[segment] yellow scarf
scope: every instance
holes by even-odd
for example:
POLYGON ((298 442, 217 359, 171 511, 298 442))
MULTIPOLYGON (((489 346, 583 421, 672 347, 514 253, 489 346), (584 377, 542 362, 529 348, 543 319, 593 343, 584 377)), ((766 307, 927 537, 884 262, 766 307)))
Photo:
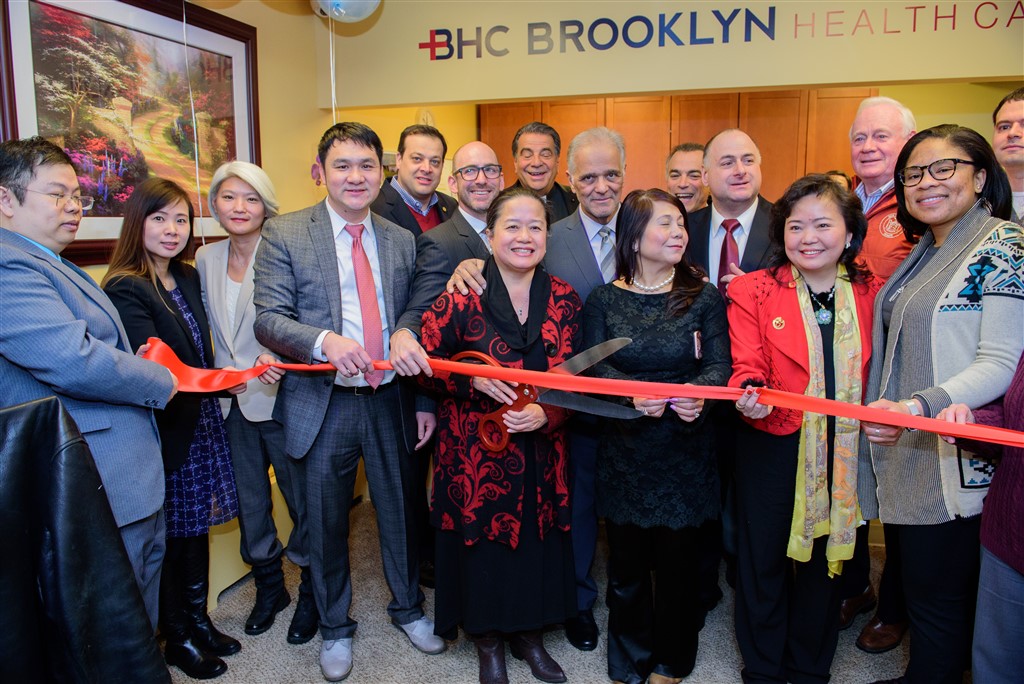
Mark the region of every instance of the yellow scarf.
MULTIPOLYGON (((857 477, 859 420, 836 418, 831 493, 828 489, 827 419, 825 415, 805 412, 801 428, 793 514, 787 553, 788 557, 805 562, 810 561, 814 539, 828 535, 826 554, 830 577, 841 574, 843 561, 853 557, 856 529, 862 519, 857 498, 857 477)), ((839 265, 835 287, 835 325, 833 339, 836 400, 860 404, 862 399, 862 350, 856 303, 844 266, 839 265)), ((809 350, 810 378, 805 395, 825 398, 822 339, 808 291, 798 270, 792 266, 793 279, 800 285, 796 288, 809 350)))

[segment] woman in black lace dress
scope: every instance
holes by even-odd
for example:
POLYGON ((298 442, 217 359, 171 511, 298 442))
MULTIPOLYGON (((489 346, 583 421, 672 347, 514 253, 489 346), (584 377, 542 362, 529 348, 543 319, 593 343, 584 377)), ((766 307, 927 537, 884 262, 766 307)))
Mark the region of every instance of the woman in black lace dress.
MULTIPOLYGON (((713 447, 713 426, 706 422, 703 400, 691 398, 652 399, 638 397, 623 399, 647 415, 632 421, 605 421, 598 461, 597 483, 598 513, 605 517, 610 552, 608 569, 609 643, 609 677, 625 684, 678 682, 693 670, 704 613, 696 593, 698 526, 719 513, 719 481, 713 447)), ((631 337, 634 342, 594 368, 599 377, 661 382, 725 385, 732 369, 723 297, 683 256, 687 240, 685 208, 677 198, 659 189, 633 191, 627 196, 618 214, 616 264, 620 279, 592 291, 584 310, 584 348, 615 337, 631 337)))

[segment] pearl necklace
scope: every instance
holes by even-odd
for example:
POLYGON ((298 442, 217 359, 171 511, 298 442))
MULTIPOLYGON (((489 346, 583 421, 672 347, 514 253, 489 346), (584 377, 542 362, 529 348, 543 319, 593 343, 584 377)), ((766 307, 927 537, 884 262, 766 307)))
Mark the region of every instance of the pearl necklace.
POLYGON ((675 275, 674 271, 663 281, 657 285, 649 286, 642 285, 635 277, 632 282, 631 285, 642 292, 651 293, 659 290, 672 283, 674 279, 675 275))

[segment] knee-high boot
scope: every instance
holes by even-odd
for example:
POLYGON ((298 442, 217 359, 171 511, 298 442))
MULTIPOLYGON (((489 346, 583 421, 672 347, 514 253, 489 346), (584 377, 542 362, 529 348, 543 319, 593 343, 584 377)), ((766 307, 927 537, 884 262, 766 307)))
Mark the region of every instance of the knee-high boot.
POLYGON ((185 538, 185 550, 183 562, 183 586, 186 609, 191 635, 195 643, 204 651, 213 655, 223 657, 240 652, 241 646, 237 640, 220 632, 212 622, 208 614, 207 607, 209 588, 209 540, 208 535, 185 538))
POLYGON ((161 574, 159 621, 161 634, 166 638, 165 659, 168 665, 176 666, 193 679, 211 679, 219 676, 227 670, 226 664, 219 658, 204 651, 194 640, 186 611, 183 587, 184 582, 183 563, 187 539, 168 537, 166 553, 161 574))

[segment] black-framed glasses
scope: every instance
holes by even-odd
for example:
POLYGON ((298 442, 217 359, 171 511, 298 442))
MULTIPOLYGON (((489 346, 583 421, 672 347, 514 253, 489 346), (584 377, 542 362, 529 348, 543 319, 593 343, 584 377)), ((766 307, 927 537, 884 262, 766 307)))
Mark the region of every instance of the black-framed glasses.
POLYGON ((476 180, 481 170, 487 179, 496 179, 501 175, 502 171, 501 165, 495 164, 489 164, 482 166, 466 166, 454 171, 454 174, 461 176, 463 180, 470 181, 476 180))
POLYGON ((81 195, 69 195, 57 193, 49 193, 40 191, 36 191, 28 188, 21 188, 26 191, 50 197, 55 200, 55 206, 58 208, 65 208, 69 202, 74 202, 81 206, 83 211, 88 211, 94 206, 94 197, 81 195))
POLYGON ((908 166, 898 171, 896 176, 905 187, 913 187, 919 184, 923 179, 926 171, 931 175, 934 180, 945 180, 950 178, 955 174, 958 164, 976 165, 973 161, 955 158, 939 159, 926 166, 908 166))

